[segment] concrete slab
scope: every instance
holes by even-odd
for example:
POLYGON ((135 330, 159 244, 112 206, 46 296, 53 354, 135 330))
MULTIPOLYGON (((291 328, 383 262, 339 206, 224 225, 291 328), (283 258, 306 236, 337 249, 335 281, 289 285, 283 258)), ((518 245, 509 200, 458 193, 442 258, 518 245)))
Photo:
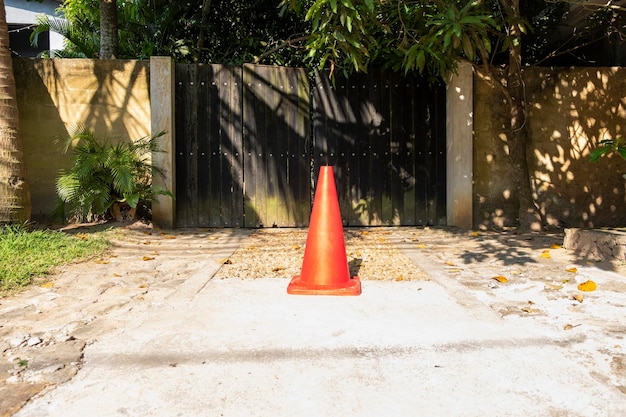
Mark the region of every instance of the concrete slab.
POLYGON ((436 282, 364 281, 361 297, 294 296, 285 294, 289 279, 209 280, 200 291, 184 291, 173 295, 167 302, 128 319, 134 324, 98 340, 86 349, 83 368, 75 378, 27 404, 16 416, 312 416, 626 416, 626 398, 614 387, 594 378, 567 354, 567 347, 580 341, 573 333, 550 333, 530 324, 503 321, 486 307, 462 305, 436 282))

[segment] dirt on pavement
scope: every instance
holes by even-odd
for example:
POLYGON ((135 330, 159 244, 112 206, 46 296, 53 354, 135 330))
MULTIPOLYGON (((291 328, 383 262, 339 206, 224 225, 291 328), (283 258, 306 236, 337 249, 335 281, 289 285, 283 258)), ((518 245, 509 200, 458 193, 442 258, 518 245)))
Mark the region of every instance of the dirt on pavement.
MULTIPOLYGON (((38 285, 16 295, 0 299, 0 416, 10 416, 34 395, 72 378, 81 367, 83 349, 103 335, 122 327, 132 318, 132 314, 167 302, 167 297, 184 286, 186 278, 202 270, 210 254, 222 267, 211 279, 255 279, 288 278, 300 272, 307 233, 306 229, 203 229, 162 231, 141 223, 115 227, 111 235, 113 246, 103 257, 65 266, 38 285)), ((626 301, 626 280, 621 266, 597 259, 586 259, 562 248, 563 233, 517 234, 510 232, 472 232, 449 227, 431 228, 404 227, 400 228, 346 228, 344 232, 348 262, 352 274, 360 277, 365 289, 369 280, 435 280, 460 304, 482 303, 499 313, 503 320, 528 320, 556 332, 575 332, 578 342, 571 351, 572 366, 586 366, 592 376, 616 386, 626 394, 626 325, 623 318, 626 301), (593 291, 580 291, 579 285, 592 280, 598 288, 593 291)))

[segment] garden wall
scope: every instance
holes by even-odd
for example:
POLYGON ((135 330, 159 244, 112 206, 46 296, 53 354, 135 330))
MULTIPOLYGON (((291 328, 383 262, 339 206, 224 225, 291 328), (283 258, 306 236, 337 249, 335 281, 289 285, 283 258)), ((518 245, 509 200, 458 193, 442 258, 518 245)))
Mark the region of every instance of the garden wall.
MULTIPOLYGON (((591 163, 588 158, 590 152, 601 139, 620 137, 626 124, 626 68, 525 68, 524 78, 529 112, 526 122, 529 139, 528 159, 530 167, 535 199, 549 225, 561 227, 613 227, 626 225, 626 212, 625 207, 626 162, 616 155, 602 158, 599 162, 591 163)), ((515 224, 517 215, 516 199, 511 189, 510 174, 507 169, 507 150, 504 133, 507 120, 507 105, 496 90, 475 75, 474 82, 474 153, 473 157, 474 189, 474 226, 484 228, 511 226, 515 224)))
POLYGON ((150 134, 151 120, 149 89, 149 61, 69 59, 28 59, 13 57, 20 117, 20 122, 32 199, 33 219, 41 221, 48 219, 56 203, 55 181, 60 169, 68 167, 69 157, 63 151, 69 132, 76 126, 84 126, 95 132, 98 137, 108 138, 113 141, 138 139, 150 134))

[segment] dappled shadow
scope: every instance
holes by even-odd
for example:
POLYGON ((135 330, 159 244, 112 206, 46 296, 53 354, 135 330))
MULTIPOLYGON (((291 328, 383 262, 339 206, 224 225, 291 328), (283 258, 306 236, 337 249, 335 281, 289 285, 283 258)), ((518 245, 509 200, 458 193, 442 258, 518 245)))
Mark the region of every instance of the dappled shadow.
MULTIPOLYGON (((626 162, 616 155, 606 156, 596 163, 589 162, 589 154, 604 139, 622 138, 626 115, 626 99, 622 96, 626 85, 626 70, 619 68, 551 68, 531 67, 524 70, 528 114, 525 127, 528 133, 528 149, 527 156, 535 201, 547 225, 557 227, 580 227, 621 226, 626 222, 626 213, 623 209, 626 198, 625 174, 626 162)), ((508 144, 505 130, 507 114, 504 106, 491 106, 493 102, 504 103, 496 90, 479 81, 475 83, 476 137, 474 155, 475 198, 474 203, 474 223, 484 228, 514 226, 517 221, 517 199, 509 178, 508 161, 508 144)))
POLYGON ((178 223, 187 226, 228 226, 263 227, 304 226, 308 224, 312 199, 312 188, 321 165, 333 165, 344 225, 384 225, 444 224, 446 216, 445 197, 445 95, 441 84, 430 88, 422 79, 402 77, 398 74, 375 72, 369 75, 356 75, 347 80, 338 78, 336 87, 332 86, 327 74, 317 74, 312 90, 305 70, 301 69, 254 65, 234 66, 177 64, 177 155, 178 223), (237 198, 243 201, 243 219, 238 218, 241 208, 236 203, 237 198), (229 211, 235 220, 225 221, 229 211))
POLYGON ((445 124, 445 93, 442 84, 430 84, 423 78, 405 76, 389 71, 372 70, 367 74, 353 74, 347 79, 338 74, 332 83, 327 72, 317 73, 313 90, 313 112, 315 142, 314 157, 316 169, 322 165, 334 165, 340 204, 344 225, 412 225, 445 224, 446 213, 445 124))
POLYGON ((60 170, 70 165, 70 157, 64 154, 65 142, 73 128, 82 126, 93 132, 96 137, 113 141, 132 141, 150 134, 150 111, 149 106, 148 61, 71 59, 26 59, 13 57, 16 80, 21 129, 24 143, 28 177, 31 189, 34 219, 44 221, 48 219, 56 203, 55 183, 60 170))

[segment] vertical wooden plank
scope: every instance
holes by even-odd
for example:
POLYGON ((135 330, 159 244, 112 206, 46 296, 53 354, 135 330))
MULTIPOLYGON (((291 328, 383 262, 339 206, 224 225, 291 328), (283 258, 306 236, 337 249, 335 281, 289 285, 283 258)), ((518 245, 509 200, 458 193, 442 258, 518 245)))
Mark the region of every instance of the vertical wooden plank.
POLYGON ((206 170, 206 180, 209 193, 209 201, 207 201, 206 208, 208 212, 208 223, 203 226, 223 226, 222 220, 220 215, 224 207, 224 203, 221 198, 220 192, 222 182, 227 179, 222 177, 221 172, 221 139, 220 135, 221 131, 221 114, 222 108, 220 100, 220 92, 223 88, 219 75, 215 70, 220 68, 208 64, 205 68, 203 81, 205 82, 207 94, 206 98, 207 106, 207 111, 204 116, 207 120, 205 134, 208 144, 206 152, 207 169, 206 170))
POLYGON ((211 190, 212 179, 210 169, 210 158, 209 153, 212 136, 210 120, 211 109, 208 94, 208 87, 209 69, 206 65, 200 64, 195 65, 197 75, 195 86, 197 101, 195 110, 197 127, 197 151, 196 155, 197 171, 197 201, 198 209, 196 226, 201 227, 208 227, 213 213, 212 207, 214 199, 211 190))
POLYGON ((197 94, 196 85, 197 73, 195 65, 177 65, 177 75, 180 69, 180 79, 177 83, 176 104, 178 109, 176 118, 177 138, 177 166, 183 167, 184 175, 179 175, 181 170, 177 168, 177 194, 181 201, 177 217, 177 224, 181 227, 197 227, 198 201, 197 195, 198 191, 197 174, 197 94))
POLYGON ((288 154, 290 181, 297 190, 294 195, 295 205, 293 216, 292 225, 299 227, 308 225, 310 216, 311 203, 311 128, 310 111, 311 107, 310 96, 310 83, 305 69, 298 69, 290 81, 295 88, 296 120, 295 134, 290 143, 288 154))
POLYGON ((257 140, 257 118, 262 116, 256 113, 254 107, 254 97, 256 86, 256 80, 250 66, 245 65, 243 68, 244 92, 243 98, 244 142, 244 190, 245 204, 244 211, 245 227, 259 227, 261 223, 256 193, 258 176, 257 169, 261 155, 259 146, 257 140))
POLYGON ((243 77, 243 69, 239 66, 232 66, 214 65, 214 72, 219 71, 219 78, 222 83, 227 82, 226 88, 221 88, 219 100, 220 104, 220 144, 224 158, 222 162, 220 178, 229 179, 222 185, 222 225, 228 227, 244 227, 243 162, 243 117, 242 113, 243 77))
POLYGON ((385 90, 388 95, 390 103, 390 146, 389 150, 391 161, 391 194, 392 216, 391 223, 395 225, 402 225, 409 221, 406 217, 405 208, 405 191, 408 187, 412 187, 409 181, 406 181, 408 157, 407 140, 410 139, 407 134, 408 130, 404 120, 404 105, 402 98, 404 94, 408 94, 411 90, 406 90, 404 93, 398 89, 390 89, 389 84, 393 81, 394 73, 388 72, 383 82, 385 90))
POLYGON ((380 108, 379 112, 382 116, 380 123, 376 128, 379 137, 376 150, 379 160, 381 179, 381 206, 382 204, 381 218, 384 225, 394 225, 394 212, 392 202, 391 185, 393 172, 391 162, 390 148, 391 146, 391 99, 389 90, 384 89, 385 80, 389 78, 389 71, 384 71, 377 76, 376 83, 378 85, 380 100, 380 108))
POLYGON ((435 145, 435 191, 436 189, 435 203, 436 207, 434 216, 435 224, 440 225, 445 225, 447 216, 446 197, 446 135, 445 128, 446 124, 445 117, 445 89, 442 83, 437 83, 431 87, 431 92, 430 96, 433 98, 432 109, 432 128, 435 145))
POLYGON ((179 227, 187 227, 187 220, 189 203, 185 185, 187 180, 187 168, 186 164, 187 144, 186 142, 187 128, 184 117, 186 110, 185 102, 187 81, 187 69, 185 64, 175 64, 175 111, 176 151, 176 155, 175 159, 176 167, 176 173, 175 177, 177 193, 176 198, 176 225, 179 227))
POLYGON ((415 103, 413 110, 413 128, 415 131, 416 141, 415 145, 417 150, 416 161, 415 213, 417 225, 424 225, 429 224, 429 215, 428 208, 430 173, 430 157, 432 154, 430 148, 430 136, 428 130, 428 114, 427 97, 420 81, 417 85, 414 91, 415 103))

